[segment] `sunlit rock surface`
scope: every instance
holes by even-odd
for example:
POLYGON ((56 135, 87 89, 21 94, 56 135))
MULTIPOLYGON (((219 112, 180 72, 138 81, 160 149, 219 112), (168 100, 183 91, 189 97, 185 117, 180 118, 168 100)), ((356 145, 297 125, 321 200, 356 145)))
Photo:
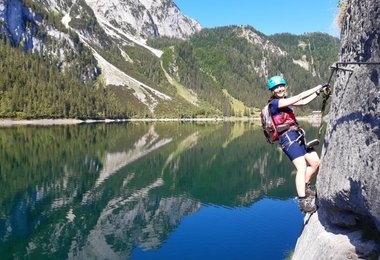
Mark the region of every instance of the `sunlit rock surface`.
MULTIPOLYGON (((380 127, 380 87, 379 82, 380 64, 337 64, 341 68, 351 69, 352 72, 337 71, 337 78, 334 85, 332 99, 332 104, 324 147, 322 151, 322 162, 317 182, 319 209, 317 214, 312 215, 298 240, 293 259, 378 259, 380 250, 378 244, 380 227, 380 127)), ((380 2, 373 0, 353 0, 349 2, 342 29, 340 58, 342 62, 380 62, 380 2)))

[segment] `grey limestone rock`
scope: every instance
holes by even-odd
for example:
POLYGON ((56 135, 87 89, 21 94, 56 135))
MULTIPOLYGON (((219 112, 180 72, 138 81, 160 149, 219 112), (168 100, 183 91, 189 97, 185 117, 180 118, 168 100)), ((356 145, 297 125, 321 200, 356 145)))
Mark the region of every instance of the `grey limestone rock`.
MULTIPOLYGON (((311 217, 305 226, 302 234, 298 240, 293 259, 366 259, 379 257, 380 211, 380 88, 379 80, 380 74, 380 64, 335 64, 339 67, 353 70, 350 72, 338 70, 333 88, 333 93, 326 134, 321 156, 322 160, 317 180, 319 210, 317 215, 311 217)), ((340 62, 380 63, 380 0, 348 0, 348 7, 341 33, 341 45, 340 62)))

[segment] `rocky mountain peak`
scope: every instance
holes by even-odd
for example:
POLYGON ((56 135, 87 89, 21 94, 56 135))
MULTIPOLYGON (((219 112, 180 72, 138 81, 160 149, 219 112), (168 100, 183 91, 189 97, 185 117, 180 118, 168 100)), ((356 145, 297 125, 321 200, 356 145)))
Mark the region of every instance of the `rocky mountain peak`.
POLYGON ((120 29, 126 33, 132 34, 134 37, 145 39, 152 36, 166 36, 171 37, 184 38, 200 30, 201 28, 200 24, 195 20, 187 17, 182 14, 177 6, 170 0, 91 0, 85 0, 86 4, 91 7, 97 19, 100 24, 109 24, 120 29))
POLYGON ((287 55, 286 51, 283 50, 279 47, 274 44, 265 37, 256 32, 250 27, 245 26, 241 26, 237 28, 237 32, 240 37, 245 39, 252 44, 257 45, 258 45, 264 50, 280 56, 285 56, 287 55))

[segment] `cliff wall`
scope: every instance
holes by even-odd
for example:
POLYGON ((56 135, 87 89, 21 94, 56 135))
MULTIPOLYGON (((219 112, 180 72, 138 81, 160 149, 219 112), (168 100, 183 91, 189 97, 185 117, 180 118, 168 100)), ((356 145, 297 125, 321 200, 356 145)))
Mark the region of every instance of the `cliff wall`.
POLYGON ((304 230, 298 240, 294 254, 293 259, 379 259, 380 209, 380 87, 379 83, 380 69, 380 61, 380 0, 348 0, 348 6, 343 23, 341 35, 341 45, 340 62, 359 62, 368 64, 336 64, 341 68, 351 69, 352 72, 337 70, 336 79, 333 88, 332 102, 325 140, 321 155, 322 161, 317 180, 318 200, 319 210, 310 216, 306 214, 304 230))

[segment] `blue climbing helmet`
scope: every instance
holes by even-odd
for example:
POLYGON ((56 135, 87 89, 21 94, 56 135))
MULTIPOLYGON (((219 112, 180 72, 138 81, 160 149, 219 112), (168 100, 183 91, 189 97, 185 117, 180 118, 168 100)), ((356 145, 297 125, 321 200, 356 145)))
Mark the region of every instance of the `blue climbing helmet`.
POLYGON ((281 76, 274 76, 270 78, 269 79, 267 85, 268 86, 268 90, 272 90, 274 88, 278 85, 286 85, 286 83, 285 79, 281 76))

